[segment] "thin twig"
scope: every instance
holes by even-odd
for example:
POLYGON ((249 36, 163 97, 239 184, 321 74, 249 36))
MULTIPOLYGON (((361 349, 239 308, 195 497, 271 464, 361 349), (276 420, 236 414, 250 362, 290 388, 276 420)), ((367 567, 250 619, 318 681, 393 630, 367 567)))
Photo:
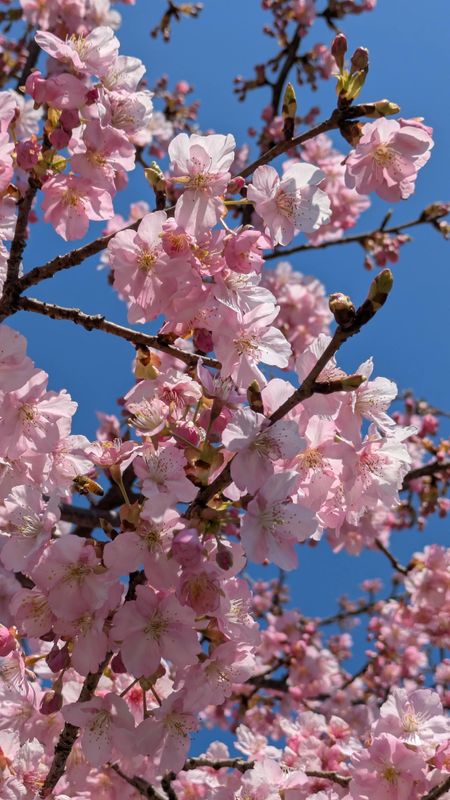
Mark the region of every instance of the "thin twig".
POLYGON ((151 347, 161 351, 190 365, 195 365, 201 357, 204 365, 220 369, 221 363, 215 359, 183 351, 167 342, 162 335, 151 335, 142 333, 110 321, 101 315, 89 315, 76 308, 69 308, 27 297, 21 297, 16 302, 16 309, 30 311, 55 319, 69 320, 89 331, 99 330, 126 340, 133 344, 151 347))
MULTIPOLYGON (((376 113, 376 104, 370 103, 355 106, 345 110, 336 109, 327 120, 291 140, 279 142, 242 171, 241 176, 245 178, 252 174, 257 167, 268 163, 285 152, 298 146, 322 133, 338 128, 347 120, 376 113)), ((106 248, 110 240, 115 236, 117 232, 96 239, 81 247, 50 260, 45 264, 34 268, 17 281, 16 290, 16 297, 32 286, 52 277, 60 271, 74 267, 80 264, 90 257, 97 254, 106 248)), ((5 300, 0 303, 0 319, 3 319, 14 311, 10 302, 5 300)), ((142 219, 138 219, 121 230, 136 230, 142 219)))
MULTIPOLYGON (((66 722, 55 747, 53 759, 51 765, 39 794, 40 798, 46 798, 52 792, 65 770, 66 763, 78 735, 79 728, 71 723, 66 722)), ((111 659, 112 654, 108 652, 95 673, 89 673, 85 679, 77 702, 85 702, 90 700, 94 694, 104 670, 111 659)))
POLYGON ((121 778, 138 791, 141 795, 149 800, 167 800, 164 796, 155 790, 148 781, 137 776, 129 776, 124 773, 117 764, 109 764, 110 768, 121 778))
POLYGON ((409 483, 414 480, 422 477, 431 476, 439 476, 441 473, 444 479, 446 473, 450 473, 450 462, 442 462, 436 461, 418 468, 414 469, 407 473, 403 481, 402 489, 404 490, 408 489, 409 483))
POLYGON ((422 797, 422 800, 437 800, 445 794, 450 788, 450 775, 445 781, 432 789, 432 790, 422 797))
POLYGON ((385 546, 380 539, 376 538, 375 541, 376 546, 388 559, 395 570, 404 575, 408 575, 408 569, 399 562, 393 555, 385 546))
MULTIPOLYGON (((431 224, 438 218, 428 219, 422 215, 412 221, 387 228, 381 229, 381 227, 368 232, 353 235, 329 241, 325 241, 315 245, 308 243, 289 248, 276 249, 272 251, 264 256, 265 261, 288 256, 300 252, 320 250, 335 246, 339 246, 354 243, 363 243, 377 235, 380 231, 385 234, 396 234, 400 233, 404 230, 423 224, 431 224)), ((443 211, 442 216, 446 216, 443 211)))

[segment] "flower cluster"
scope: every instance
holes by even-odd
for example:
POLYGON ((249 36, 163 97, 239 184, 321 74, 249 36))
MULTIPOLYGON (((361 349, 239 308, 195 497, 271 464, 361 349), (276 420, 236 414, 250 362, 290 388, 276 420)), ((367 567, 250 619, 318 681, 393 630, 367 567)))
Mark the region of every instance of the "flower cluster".
MULTIPOLYGON (((431 130, 417 120, 377 120, 352 128, 355 145, 345 160, 326 135, 304 135, 302 147, 290 147, 286 119, 295 127, 295 112, 278 114, 281 86, 272 80, 272 105, 264 120, 278 147, 250 165, 247 142, 237 148, 234 135, 194 130, 196 106, 185 101, 192 87, 180 80, 171 93, 165 77, 154 88, 166 107, 155 113, 140 59, 119 54, 119 15, 108 0, 20 0, 27 31, 11 59, 11 78, 23 68, 23 91, 0 92, 0 266, 2 318, 26 308, 112 333, 136 344, 132 383, 119 402, 120 415, 101 413, 95 440, 71 432, 77 405, 65 390, 48 389, 49 376, 28 357, 26 339, 7 324, 0 329, 0 796, 6 800, 137 800, 140 795, 160 800, 368 800, 418 800, 449 779, 450 727, 443 713, 449 702, 450 662, 437 653, 450 645, 449 551, 429 543, 403 567, 387 549, 391 532, 450 509, 445 495, 449 445, 440 433, 438 413, 407 398, 404 411, 391 411, 398 389, 390 379, 374 376, 371 357, 349 375, 339 365, 338 347, 368 323, 385 302, 393 281, 388 269, 376 277, 359 309, 342 293, 325 300, 325 286, 283 262, 264 272, 266 250, 273 258, 301 232, 309 236, 303 250, 330 244, 355 225, 373 190, 390 201, 408 197, 432 147, 431 130), (309 546, 358 554, 365 548, 385 552, 397 573, 390 596, 379 600, 380 581, 366 580, 360 601, 341 599, 339 612, 327 619, 309 618, 291 607, 283 579, 309 546), (142 333, 81 312, 21 296, 25 288, 102 250, 112 284, 134 325, 152 323, 154 333, 142 333), (64 240, 83 238, 91 221, 104 221, 106 235, 34 271, 27 285, 21 278, 28 223, 36 220, 35 196, 45 219, 64 240), (157 200, 136 200, 125 218, 113 205, 138 160, 157 200), (200 758, 189 758, 192 735, 201 727, 232 730, 237 758, 218 740, 200 758), (352 622, 368 614, 366 664, 352 674, 352 622), (245 572, 253 564, 280 567, 278 581, 256 581, 245 572), (268 161, 284 152, 290 155, 276 170, 268 161), (146 151, 168 163, 146 165, 146 151)), ((313 0, 266 0, 283 53, 291 53, 288 30, 300 41, 320 14, 332 25, 346 14, 372 10, 376 0, 334 0, 320 13, 313 0)), ((380 266, 397 259, 403 235, 391 239, 383 229, 362 242, 380 266)), ((327 77, 340 57, 319 44, 300 64, 327 77)), ((169 4, 165 29, 174 15, 198 16, 198 6, 169 4)), ((6 26, 17 19, 15 8, 5 10, 6 26)))

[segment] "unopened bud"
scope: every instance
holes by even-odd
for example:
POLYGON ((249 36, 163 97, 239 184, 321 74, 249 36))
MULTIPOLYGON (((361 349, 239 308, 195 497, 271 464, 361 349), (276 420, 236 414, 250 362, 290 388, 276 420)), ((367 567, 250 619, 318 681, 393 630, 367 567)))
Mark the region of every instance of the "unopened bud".
POLYGON ((344 63, 345 55, 347 51, 347 41, 346 37, 343 33, 339 33, 335 38, 332 43, 331 48, 331 52, 340 71, 342 71, 344 67, 344 63))
POLYGON ((122 657, 120 652, 113 657, 110 666, 114 673, 119 674, 123 674, 127 672, 127 670, 123 662, 122 657))
POLYGON ((226 546, 220 542, 217 549, 216 556, 216 563, 222 570, 226 571, 232 568, 233 564, 233 556, 231 548, 226 546))
POLYGON ((152 188, 156 191, 165 191, 165 181, 164 174, 159 166, 154 160, 149 167, 144 169, 144 174, 146 179, 152 188))
POLYGON ((55 646, 48 654, 45 660, 51 671, 55 673, 59 672, 63 669, 67 668, 70 664, 70 658, 67 643, 63 648, 59 649, 55 646))
POLYGON ((365 376, 358 374, 354 374, 342 379, 341 383, 342 391, 350 391, 358 389, 367 379, 365 376))
POLYGON ((295 92, 293 85, 289 82, 286 87, 283 100, 282 109, 282 113, 283 117, 295 117, 297 108, 297 104, 295 92))
POLYGON ((394 115, 400 112, 400 106, 397 104, 386 99, 379 100, 381 101, 376 101, 373 105, 373 111, 365 114, 370 117, 383 117, 387 116, 394 115))
POLYGON ((232 178, 229 183, 227 187, 227 193, 232 194, 237 194, 242 190, 245 185, 245 180, 242 176, 237 176, 232 178))
POLYGON ((351 74, 359 71, 367 71, 369 67, 369 52, 366 48, 362 47, 358 47, 354 52, 351 58, 351 74))
POLYGON ((393 272, 389 269, 384 269, 373 280, 369 289, 368 298, 373 304, 377 308, 384 304, 393 286, 393 272))
POLYGON ((352 323, 355 317, 356 311, 355 307, 350 297, 347 296, 342 293, 333 293, 329 299, 329 307, 337 323, 342 327, 346 327, 352 323))
POLYGON ((16 649, 16 641, 10 630, 4 625, 0 625, 0 656, 4 657, 10 654, 14 650, 16 649))
POLYGON ((426 221, 432 221, 440 218, 447 215, 450 211, 450 203, 440 202, 435 202, 424 209, 421 215, 421 220, 426 221))
POLYGON ((57 712, 62 708, 63 700, 61 693, 53 690, 48 690, 50 691, 45 692, 43 696, 41 701, 39 711, 44 715, 49 715, 53 714, 57 712))

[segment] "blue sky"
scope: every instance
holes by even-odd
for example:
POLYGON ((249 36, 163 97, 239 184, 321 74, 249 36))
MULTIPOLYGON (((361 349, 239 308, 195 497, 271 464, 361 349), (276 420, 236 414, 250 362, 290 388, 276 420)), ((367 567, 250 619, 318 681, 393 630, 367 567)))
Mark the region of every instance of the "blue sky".
MULTIPOLYGON (((149 32, 166 6, 162 0, 137 0, 135 7, 120 6, 124 24, 119 34, 122 52, 144 59, 150 86, 163 73, 168 73, 171 85, 183 78, 196 86, 193 97, 201 99, 200 127, 223 133, 232 132, 241 144, 250 125, 259 126, 259 114, 268 99, 266 90, 253 91, 242 105, 232 93, 232 80, 238 73, 250 78, 254 65, 275 53, 273 41, 260 32, 268 18, 257 0, 204 0, 204 11, 199 19, 175 24, 170 45, 149 38, 149 32)), ((361 99, 369 101, 387 97, 401 105, 402 117, 421 116, 434 127, 436 145, 430 161, 420 174, 413 199, 395 206, 393 222, 412 220, 429 202, 446 199, 448 130, 447 79, 449 65, 448 44, 444 23, 448 10, 448 0, 434 0, 425 10, 409 0, 380 0, 375 12, 345 19, 344 27, 351 47, 368 46, 372 65, 361 99)), ((375 373, 396 380, 400 390, 410 387, 438 407, 449 408, 447 334, 449 278, 444 241, 432 228, 423 227, 413 230, 414 241, 403 248, 400 262, 395 268, 395 289, 383 311, 338 356, 342 366, 352 371, 371 354, 375 359, 375 373)), ((96 429, 95 411, 116 412, 116 400, 132 386, 131 361, 134 350, 126 343, 98 332, 87 333, 68 322, 55 321, 21 312, 8 323, 28 336, 30 356, 49 373, 51 389, 67 388, 79 405, 73 431, 93 437, 96 429)), ((390 569, 381 554, 368 553, 358 558, 332 555, 324 542, 316 548, 302 547, 299 569, 289 581, 294 599, 305 614, 332 614, 339 594, 355 595, 359 583, 366 577, 385 576, 388 592, 390 569)), ((101 313, 118 322, 126 323, 125 309, 107 283, 106 272, 96 271, 97 259, 93 259, 47 282, 30 294, 63 305, 78 306, 90 313, 101 313)), ((358 245, 349 246, 290 257, 297 270, 320 277, 329 292, 344 291, 358 302, 363 299, 372 276, 363 269, 363 252, 358 245)), ((27 270, 70 248, 45 224, 33 227, 24 262, 27 270)), ((423 534, 405 532, 395 536, 393 549, 402 560, 431 540, 443 540, 445 523, 434 520, 423 534)), ((314 95, 304 88, 297 92, 300 114, 312 105, 320 105, 325 119, 335 100, 333 82, 325 82, 314 95)), ((117 211, 126 212, 131 201, 145 198, 151 205, 153 196, 139 172, 131 178, 129 189, 117 198, 117 211)), ((370 210, 364 214, 356 230, 363 231, 377 227, 389 206, 375 197, 370 210)), ((324 24, 318 23, 309 42, 331 43, 332 35, 324 24)), ((101 233, 101 225, 92 225, 89 239, 101 233)), ((364 660, 359 647, 355 663, 364 660)), ((342 140, 338 145, 346 153, 348 147, 342 140)))

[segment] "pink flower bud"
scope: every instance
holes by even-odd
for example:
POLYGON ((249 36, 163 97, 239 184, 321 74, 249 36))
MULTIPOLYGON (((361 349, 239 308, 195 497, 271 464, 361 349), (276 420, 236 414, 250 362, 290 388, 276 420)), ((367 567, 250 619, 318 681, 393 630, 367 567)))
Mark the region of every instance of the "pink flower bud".
POLYGON ((16 641, 10 630, 4 625, 0 625, 0 656, 2 657, 6 656, 14 650, 16 649, 16 641))
POLYGON ((128 672, 123 662, 122 657, 119 651, 113 658, 111 662, 111 669, 117 674, 122 674, 128 672))
POLYGON ((186 94, 190 92, 191 88, 188 82, 184 80, 181 80, 176 83, 175 87, 175 91, 182 94, 186 94))
POLYGON ((63 645, 65 646, 59 650, 57 646, 54 646, 45 659, 47 663, 52 672, 56 673, 69 666, 70 662, 70 658, 67 645, 63 645))
POLYGON ((40 704, 40 712, 44 715, 49 715, 53 714, 57 712, 61 709, 63 702, 62 694, 53 690, 49 690, 44 694, 40 704))
POLYGON ((335 38, 332 43, 331 48, 331 52, 334 58, 339 69, 342 70, 344 66, 344 61, 345 55, 347 51, 347 41, 346 37, 343 33, 339 33, 335 38))
POLYGON ((232 568, 233 564, 233 555, 230 547, 228 547, 220 543, 218 546, 216 554, 216 562, 218 566, 222 569, 226 571, 232 568))

